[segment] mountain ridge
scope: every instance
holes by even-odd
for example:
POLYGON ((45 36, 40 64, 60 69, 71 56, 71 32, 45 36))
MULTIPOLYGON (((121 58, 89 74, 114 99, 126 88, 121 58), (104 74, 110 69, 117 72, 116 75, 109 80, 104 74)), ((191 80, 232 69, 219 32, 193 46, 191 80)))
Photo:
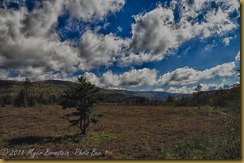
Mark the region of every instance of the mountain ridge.
MULTIPOLYGON (((117 95, 115 96, 127 97, 131 96, 136 97, 134 96, 149 98, 149 99, 166 100, 169 95, 174 97, 178 97, 187 94, 173 93, 157 91, 141 91, 121 90, 109 89, 99 88, 106 92, 106 94, 120 94, 122 95, 117 95)), ((59 80, 42 80, 38 81, 34 81, 30 83, 33 87, 37 87, 41 89, 48 89, 48 92, 52 94, 58 94, 62 93, 65 89, 67 89, 69 85, 75 84, 75 82, 59 80)), ((25 82, 24 81, 10 80, 1 80, 0 78, 0 91, 5 90, 8 88, 7 90, 11 91, 11 90, 8 89, 15 89, 13 90, 12 91, 12 93, 15 94, 19 92, 21 88, 19 87, 24 87, 25 82)))

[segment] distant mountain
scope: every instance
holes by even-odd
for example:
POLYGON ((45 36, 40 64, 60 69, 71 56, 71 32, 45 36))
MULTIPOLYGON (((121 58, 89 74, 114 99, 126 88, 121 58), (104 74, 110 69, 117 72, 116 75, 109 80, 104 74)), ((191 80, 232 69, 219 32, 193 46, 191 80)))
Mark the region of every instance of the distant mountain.
MULTIPOLYGON (((181 96, 185 94, 172 93, 155 91, 138 91, 118 90, 114 90, 102 89, 105 93, 109 95, 113 95, 117 97, 126 98, 131 96, 135 97, 136 96, 144 97, 152 99, 166 99, 169 95, 175 97, 181 96)), ((41 92, 44 94, 61 94, 64 90, 68 88, 68 86, 73 84, 75 83, 70 81, 52 80, 42 80, 44 81, 39 81, 31 82, 31 87, 34 91, 41 92)), ((24 86, 24 82, 22 81, 2 80, 0 80, 0 92, 5 93, 17 94, 24 86)))
MULTIPOLYGON (((67 81, 51 80, 47 80, 45 81, 40 81, 30 82, 32 83, 28 84, 28 88, 30 92, 31 93, 47 95, 60 95, 68 86, 69 85, 74 83, 67 81)), ((21 90, 25 88, 25 84, 24 81, 18 81, 4 80, 0 80, 0 92, 3 96, 5 94, 9 94, 13 96, 17 95, 21 90)))
POLYGON ((48 84, 59 85, 65 85, 74 83, 70 81, 54 80, 44 80, 42 81, 37 81, 33 83, 37 83, 48 84))
MULTIPOLYGON (((138 91, 116 90, 101 89, 105 95, 105 99, 102 103, 110 103, 130 105, 161 105, 168 96, 172 96, 182 100, 177 102, 185 102, 185 105, 189 105, 194 103, 194 98, 193 94, 184 94, 164 92, 154 91, 138 91), (180 98, 184 96, 184 101, 180 98)), ((44 81, 39 81, 31 82, 28 86, 28 93, 33 96, 37 99, 42 98, 42 103, 47 104, 54 103, 58 104, 60 102, 62 93, 71 85, 76 83, 68 81, 52 80, 46 80, 44 81)), ((15 98, 20 92, 21 90, 25 90, 26 87, 24 81, 18 81, 0 80, 0 98, 3 98, 6 104, 11 104, 15 98)), ((237 92, 241 87, 237 86, 230 89, 224 90, 219 90, 207 91, 201 92, 202 100, 213 99, 217 96, 222 96, 230 94, 237 92)), ((229 95, 227 99, 232 99, 229 95)), ((220 102, 223 103, 223 101, 220 102)), ((195 102, 196 104, 196 99, 195 102)))
MULTIPOLYGON (((184 95, 182 94, 171 93, 165 92, 143 91, 138 91, 116 90, 112 90, 104 89, 100 88, 104 93, 106 97, 104 101, 104 103, 110 103, 131 104, 142 103, 147 104, 152 103, 157 100, 166 100, 169 95, 174 97, 178 97, 184 95)), ((28 86, 28 91, 30 95, 35 96, 37 97, 42 96, 42 98, 47 99, 46 101, 51 98, 55 97, 56 101, 59 101, 61 95, 70 85, 74 85, 76 83, 68 81, 52 80, 45 80, 43 81, 37 81, 31 82, 28 86)), ((11 102, 15 98, 20 91, 26 88, 25 85, 24 81, 18 81, 0 80, 0 96, 5 97, 11 98, 11 102)))
POLYGON ((153 99, 163 100, 167 99, 169 95, 174 97, 178 97, 183 95, 187 95, 186 94, 174 93, 165 92, 155 91, 135 91, 119 90, 111 90, 116 92, 119 93, 123 93, 135 96, 139 96, 148 98, 153 99))

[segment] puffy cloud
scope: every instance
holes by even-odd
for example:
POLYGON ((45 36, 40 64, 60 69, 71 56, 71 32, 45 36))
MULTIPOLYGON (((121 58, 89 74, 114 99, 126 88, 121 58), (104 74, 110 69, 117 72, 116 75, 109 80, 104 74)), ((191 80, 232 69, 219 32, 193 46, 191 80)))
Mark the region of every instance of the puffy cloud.
MULTIPOLYGON (((183 43, 193 38, 198 37, 202 39, 207 38, 214 35, 219 35, 221 36, 235 29, 239 26, 236 20, 230 16, 234 12, 239 13, 239 8, 240 6, 237 0, 229 1, 224 1, 224 2, 220 0, 216 1, 194 1, 182 0, 180 1, 172 1, 170 7, 165 7, 160 4, 154 9, 146 13, 140 14, 134 16, 135 22, 132 26, 132 42, 128 51, 127 61, 133 60, 133 64, 139 64, 156 60, 162 60, 168 52, 172 49, 176 49, 183 43), (180 11, 179 18, 173 16, 176 9, 176 3, 180 11), (145 55, 148 58, 145 61, 145 55), (215 5, 219 7, 211 7, 215 5)), ((126 62, 123 62, 125 67, 127 66, 126 62)))
POLYGON ((189 88, 185 86, 181 87, 178 87, 180 88, 174 87, 170 87, 167 91, 167 92, 174 93, 181 93, 186 94, 193 93, 193 89, 191 88, 189 88))
POLYGON ((4 79, 7 78, 8 74, 8 71, 3 69, 0 69, 0 79, 4 79))
POLYGON ((236 76, 239 76, 240 78, 240 51, 239 51, 235 58, 236 72, 237 70, 236 76))
POLYGON ((215 41, 213 41, 209 44, 205 46, 207 47, 204 47, 205 52, 206 51, 210 51, 219 44, 214 40, 215 41))
MULTIPOLYGON (((174 93, 178 93, 189 94, 197 91, 194 89, 198 86, 190 86, 192 87, 184 86, 180 86, 178 87, 169 87, 171 88, 167 89, 167 92, 174 93)), ((200 85, 202 86, 201 91, 208 91, 212 90, 225 89, 229 89, 230 87, 230 86, 224 83, 218 84, 217 84, 201 83, 200 85)))
POLYGON ((162 58, 162 56, 158 55, 152 55, 141 52, 139 54, 131 53, 128 55, 121 57, 117 60, 119 60, 118 66, 123 67, 127 67, 131 65, 141 65, 141 64, 146 62, 153 61, 161 60, 162 58))
POLYGON ((147 13, 134 16, 135 20, 135 22, 132 26, 132 43, 130 48, 136 53, 143 52, 149 53, 153 55, 157 55, 163 53, 165 53, 168 49, 176 46, 177 45, 176 34, 173 26, 174 20, 173 11, 170 9, 163 8, 162 6, 158 6, 157 8, 147 13))
POLYGON ((23 25, 20 32, 27 37, 33 37, 37 36, 42 37, 48 37, 53 27, 57 21, 58 16, 62 14, 63 10, 62 6, 63 7, 62 1, 55 0, 53 1, 43 1, 43 6, 42 8, 38 8, 29 13, 25 12, 25 14, 22 19, 22 25, 23 25))
POLYGON ((239 51, 235 58, 236 61, 240 61, 240 51, 239 51))
MULTIPOLYGON (((67 12, 78 21, 94 23, 103 19, 109 14, 119 11, 126 2, 123 0, 86 0, 82 1, 74 0, 70 1, 64 0, 58 0, 36 1, 42 7, 35 7, 32 11, 28 11, 24 6, 24 0, 13 0, 9 1, 3 0, 3 8, 0 8, 0 56, 1 76, 5 77, 12 72, 19 78, 27 76, 33 80, 52 79, 62 79, 73 80, 72 74, 77 71, 85 71, 103 66, 110 66, 116 63, 120 66, 124 66, 139 65, 146 62, 162 60, 169 51, 176 48, 186 41, 195 37, 205 38, 215 34, 220 35, 224 34, 238 27, 238 24, 229 15, 240 8, 237 1, 207 1, 203 2, 195 1, 191 4, 186 1, 180 1, 180 16, 178 21, 174 16, 175 7, 176 1, 173 1, 170 7, 159 5, 151 11, 133 16, 136 22, 132 24, 132 38, 123 39, 112 34, 103 35, 84 27, 85 32, 77 42, 61 41, 55 29, 58 17, 67 12), (17 10, 7 9, 8 3, 11 2, 19 3, 21 7, 17 10), (218 9, 211 8, 211 3, 217 3, 218 9), (197 19, 201 16, 203 21, 197 19), (204 10, 210 11, 205 13, 204 10)), ((114 74, 110 71, 104 73, 102 77, 98 78, 93 75, 89 76, 94 83, 114 87, 130 85, 132 86, 151 85, 156 82, 156 70, 142 69, 140 70, 132 70, 119 75, 114 74)), ((177 75, 167 74, 163 75, 160 79, 160 83, 171 83, 175 84, 182 78, 183 83, 190 83, 190 78, 194 82, 199 80, 183 74, 178 76, 181 70, 190 76, 190 74, 199 75, 199 78, 207 78, 204 73, 215 75, 216 72, 219 76, 228 74, 231 65, 225 70, 220 70, 218 67, 211 71, 202 72, 189 68, 181 68, 174 73, 177 75), (171 78, 178 81, 169 80, 166 78, 171 78)))
POLYGON ((10 5, 8 4, 17 4, 19 6, 23 6, 24 4, 24 0, 11 0, 5 1, 7 0, 2 0, 1 3, 2 7, 6 8, 10 5))
MULTIPOLYGON (((227 85, 223 83, 219 84, 216 84, 204 83, 199 84, 202 86, 201 91, 208 91, 220 89, 227 86, 227 85)), ((192 87, 192 89, 195 93, 196 92, 195 89, 197 86, 193 86, 195 87, 192 87)))
MULTIPOLYGON (((0 15, 1 13, 0 22, 0 56, 1 58, 0 63, 1 67, 12 70, 16 72, 17 70, 19 75, 28 76, 30 75, 33 78, 38 78, 38 76, 43 74, 49 71, 58 71, 62 69, 62 66, 66 70, 73 64, 76 58, 71 47, 65 42, 63 43, 59 42, 57 38, 50 31, 52 19, 51 17, 44 15, 43 11, 38 14, 38 10, 30 14, 23 7, 19 10, 12 10, 0 9, 0 15), (67 55, 71 55, 71 57, 67 59, 67 55), (48 33, 52 36, 47 37, 48 33), (41 23, 44 26, 41 29, 41 23), (29 16, 33 14, 33 18, 29 16)), ((47 11, 45 6, 43 10, 47 11)), ((50 2, 46 2, 47 5, 50 2)))
POLYGON ((240 3, 236 0, 230 1, 224 1, 220 0, 214 1, 210 0, 206 1, 196 1, 196 0, 191 2, 186 0, 184 0, 177 4, 181 6, 181 18, 179 23, 185 27, 185 30, 190 30, 193 37, 195 36, 199 36, 203 38, 209 37, 210 36, 214 34, 221 35, 225 34, 230 31, 238 27, 238 24, 235 19, 230 16, 233 12, 237 12, 239 14, 240 3), (212 7, 212 6, 216 6, 217 7, 212 7))
POLYGON ((197 81, 197 79, 199 79, 200 78, 195 75, 198 75, 196 70, 192 68, 186 67, 182 67, 184 68, 179 68, 171 72, 169 72, 161 76, 158 82, 161 84, 178 85, 184 85, 191 84, 197 81))
MULTIPOLYGON (((0 18, 0 54, 1 58, 0 63, 1 67, 8 69, 13 69, 16 71, 22 71, 25 69, 28 71, 33 71, 33 75, 35 73, 35 69, 39 69, 38 72, 39 72, 41 68, 45 71, 53 70, 54 71, 65 70, 70 70, 72 65, 77 62, 77 56, 74 49, 70 46, 68 42, 59 42, 55 34, 49 33, 49 38, 45 35, 38 36, 33 34, 29 35, 26 33, 31 33, 32 29, 32 23, 28 24, 23 21, 27 19, 27 11, 24 9, 19 10, 19 11, 0 9, 0 14, 2 15, 0 18), (26 28, 25 32, 22 31, 26 28)), ((35 32, 38 33, 38 30, 35 32)))
POLYGON ((233 39, 233 37, 227 37, 223 39, 223 44, 224 42, 225 46, 228 46, 229 44, 231 39, 233 39))
POLYGON ((157 71, 154 69, 142 68, 144 69, 137 69, 139 70, 134 69, 129 71, 130 72, 125 72, 124 74, 120 75, 121 83, 121 85, 141 86, 142 85, 152 85, 156 83, 157 71))
MULTIPOLYGON (((110 70, 106 72, 99 78, 95 74, 87 72, 84 75, 89 81, 96 85, 100 87, 107 88, 112 88, 125 87, 129 86, 134 87, 152 85, 158 86, 171 85, 179 86, 190 85, 194 84, 202 80, 206 79, 210 79, 216 77, 223 77, 230 76, 234 75, 235 62, 229 62, 231 63, 226 63, 201 71, 196 70, 192 68, 187 67, 179 68, 171 72, 161 75, 163 76, 158 76, 156 69, 150 69, 146 68, 142 69, 133 69, 129 71, 119 75, 114 73, 110 70)), ((182 87, 182 90, 178 91, 189 92, 190 88, 186 90, 187 87, 182 87)), ((164 88, 157 88, 153 91, 164 91, 164 88)), ((176 87, 172 87, 170 90, 172 93, 176 87)), ((204 87, 204 91, 208 89, 206 88, 211 86, 210 85, 204 87)))
POLYGON ((116 12, 118 11, 124 6, 125 2, 124 0, 80 0, 75 0, 69 1, 65 0, 64 3, 65 5, 65 9, 68 10, 68 11, 72 17, 82 18, 83 21, 89 22, 97 20, 102 20, 107 14, 116 12))
POLYGON ((121 82, 119 78, 119 75, 113 74, 111 70, 108 71, 102 75, 101 79, 100 80, 100 86, 102 87, 111 88, 115 88, 119 86, 120 86, 121 82))
POLYGON ((221 65, 218 65, 215 67, 208 69, 205 70, 200 72, 202 78, 206 79, 216 77, 214 76, 218 76, 222 77, 225 76, 229 76, 233 75, 233 70, 235 67, 235 63, 233 62, 229 62, 231 63, 225 63, 221 65))
POLYGON ((104 35, 100 35, 88 30, 82 36, 79 43, 80 57, 87 61, 83 63, 81 63, 81 67, 86 67, 86 69, 90 69, 96 67, 100 67, 98 66, 104 65, 108 66, 112 64, 121 56, 121 52, 123 48, 127 46, 128 42, 127 40, 124 40, 112 34, 104 35))
MULTIPOLYGON (((122 0, 118 1, 110 0, 93 1, 87 0, 87 2, 73 1, 51 0, 53 1, 42 1, 42 7, 38 7, 29 12, 23 5, 21 1, 14 1, 22 6, 17 10, 7 9, 6 7, 10 1, 3 1, 4 6, 0 10, 0 61, 1 69, 7 69, 17 74, 16 78, 29 76, 28 77, 33 80, 54 79, 72 79, 72 73, 79 70, 85 70, 94 68, 103 65, 110 65, 115 59, 125 41, 111 34, 105 36, 95 34, 88 30, 81 38, 78 48, 71 42, 67 41, 61 42, 55 30, 55 27, 57 23, 58 16, 62 15, 65 10, 71 10, 70 6, 66 5, 77 3, 77 7, 82 8, 82 13, 77 16, 85 21, 98 19, 101 20, 109 13, 118 11, 125 2, 122 0), (90 17, 87 12, 91 13, 90 17)), ((71 12, 75 15, 75 10, 71 12)), ((6 75, 0 75, 6 78, 6 75)))
POLYGON ((209 69, 206 69, 202 71, 198 71, 192 68, 187 67, 179 68, 171 72, 169 72, 161 76, 158 81, 159 84, 178 85, 187 85, 192 84, 204 79, 208 79, 213 78, 216 76, 222 77, 225 76, 229 76, 233 75, 233 70, 235 67, 235 63, 233 62, 229 62, 231 63, 225 63, 221 65, 218 65, 209 69))
POLYGON ((117 29, 120 33, 121 32, 123 31, 123 28, 120 26, 118 26, 117 29))
POLYGON ((166 90, 162 88, 157 88, 152 91, 155 91, 164 92, 166 90))
POLYGON ((110 70, 106 72, 99 78, 94 74, 92 73, 85 73, 84 75, 89 81, 98 86, 106 88, 115 88, 125 86, 133 86, 131 87, 146 85, 152 85, 156 83, 157 71, 154 69, 142 68, 144 69, 134 69, 119 75, 115 74, 113 74, 110 70))
POLYGON ((83 76, 89 81, 93 84, 97 85, 97 87, 100 83, 99 78, 94 74, 89 72, 85 72, 83 76))

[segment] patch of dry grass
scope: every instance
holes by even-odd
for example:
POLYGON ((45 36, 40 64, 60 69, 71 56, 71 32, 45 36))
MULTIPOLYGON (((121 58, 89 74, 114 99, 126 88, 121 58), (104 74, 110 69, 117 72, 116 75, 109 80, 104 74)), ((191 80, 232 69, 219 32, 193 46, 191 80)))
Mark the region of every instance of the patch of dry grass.
MULTIPOLYGON (((207 137, 210 143, 214 143, 227 132, 228 128, 224 126, 226 118, 221 112, 208 107, 199 109, 195 107, 185 107, 141 106, 99 106, 94 109, 94 114, 100 115, 99 122, 90 126, 87 136, 80 141, 75 138, 78 130, 74 127, 70 127, 67 121, 61 117, 70 111, 62 110, 60 106, 41 106, 30 108, 14 108, 10 107, 0 108, 0 119, 1 123, 0 128, 0 148, 19 149, 28 150, 35 147, 35 150, 44 151, 48 148, 56 151, 63 150, 75 151, 77 149, 81 149, 91 151, 95 149, 102 152, 102 155, 96 156, 72 155, 66 156, 42 155, 34 157, 35 159, 42 158, 63 158, 70 159, 74 158, 91 159, 154 159, 179 158, 175 155, 169 154, 168 150, 178 148, 180 144, 199 138, 207 137), (106 149, 109 154, 104 155, 106 149)), ((26 155, 18 156, 10 156, 8 155, 4 158, 26 158, 26 155)))

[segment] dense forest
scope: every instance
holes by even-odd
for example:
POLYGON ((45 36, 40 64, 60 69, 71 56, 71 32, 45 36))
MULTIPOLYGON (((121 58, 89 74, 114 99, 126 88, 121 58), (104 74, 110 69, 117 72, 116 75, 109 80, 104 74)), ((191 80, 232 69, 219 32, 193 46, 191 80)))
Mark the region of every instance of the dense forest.
MULTIPOLYGON (((226 106, 230 103, 236 102, 236 103, 240 102, 240 85, 235 85, 233 88, 222 90, 202 91, 191 94, 184 94, 176 96, 169 94, 166 98, 162 99, 154 98, 148 98, 144 96, 137 95, 133 95, 128 93, 102 89, 105 95, 105 97, 101 104, 105 105, 107 104, 122 105, 145 106, 162 106, 166 105, 175 106, 202 106, 207 105, 217 107, 222 107, 226 106)), ((63 81, 51 81, 31 82, 27 78, 25 82, 12 81, 0 81, 0 106, 10 105, 22 107, 32 106, 47 105, 60 104, 61 100, 61 96, 64 90, 68 88, 70 85, 74 85, 75 83, 63 81)))

